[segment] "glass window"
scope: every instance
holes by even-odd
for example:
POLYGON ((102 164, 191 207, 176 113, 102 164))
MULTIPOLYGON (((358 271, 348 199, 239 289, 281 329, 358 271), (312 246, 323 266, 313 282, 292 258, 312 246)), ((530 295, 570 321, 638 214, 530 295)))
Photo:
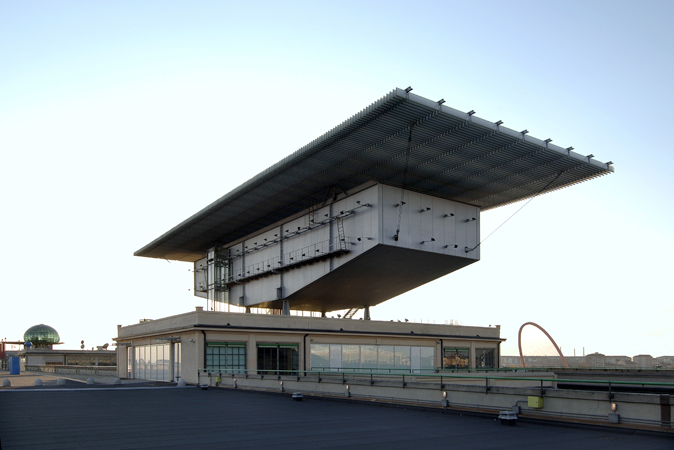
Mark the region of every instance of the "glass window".
POLYGON ((378 370, 378 347, 375 345, 361 345, 361 370, 365 372, 370 372, 378 370))
POLYGON ((381 372, 393 372, 393 369, 395 369, 394 354, 394 346, 378 346, 378 370, 381 372))
POLYGON ((257 356, 258 366, 258 371, 262 374, 295 374, 299 368, 299 344, 258 344, 258 352, 257 356))
POLYGON ((342 346, 339 344, 330 344, 330 369, 337 370, 341 370, 342 366, 342 346))
POLYGON ((206 368, 209 373, 241 373, 246 371, 246 343, 207 343, 206 368))
POLYGON ((435 372, 435 349, 432 347, 420 347, 421 353, 421 372, 425 373, 430 372, 435 372))
POLYGON ((149 348, 150 358, 149 356, 150 366, 150 375, 149 379, 155 380, 159 379, 157 377, 156 356, 157 358, 156 352, 156 348, 152 344, 149 348))
POLYGON ((257 360, 258 366, 258 370, 262 374, 273 374, 277 373, 278 367, 278 347, 261 347, 261 345, 258 349, 257 360))
POLYGON ((299 367, 299 355, 298 346, 293 347, 279 347, 279 370, 281 374, 288 374, 287 371, 291 371, 292 374, 295 374, 299 367))
POLYGON ((134 354, 133 347, 128 345, 127 350, 127 378, 133 378, 133 366, 134 354))
POLYGON ((160 346, 156 346, 155 363, 156 379, 164 381, 164 367, 163 363, 164 359, 163 355, 164 345, 160 346))
POLYGON ((310 347, 311 354, 310 359, 310 370, 322 370, 329 367, 329 344, 311 344, 310 347))
POLYGON ((342 345, 342 368, 347 369, 360 369, 360 345, 342 345))
POLYGON ((144 350, 144 346, 135 348, 136 358, 136 372, 135 377, 141 379, 145 379, 145 371, 144 350))
POLYGON ((445 348, 443 358, 443 368, 448 369, 468 369, 470 368, 469 364, 470 350, 467 348, 445 348))
POLYGON ((411 347, 411 369, 412 373, 420 373, 421 371, 421 347, 411 347))
POLYGON ((394 346, 394 354, 395 368, 397 373, 409 372, 411 368, 411 350, 410 346, 394 346))
POLYGON ((355 345, 345 344, 311 344, 311 370, 323 370, 327 369, 369 373, 380 371, 392 373, 406 373, 435 372, 435 347, 400 346, 355 345))
POLYGON ((179 342, 174 344, 174 381, 178 381, 180 379, 181 375, 181 343, 179 342))
POLYGON ((476 370, 481 368, 488 369, 495 368, 495 357, 494 359, 495 352, 495 348, 488 349, 482 348, 484 349, 476 349, 475 364, 476 370))

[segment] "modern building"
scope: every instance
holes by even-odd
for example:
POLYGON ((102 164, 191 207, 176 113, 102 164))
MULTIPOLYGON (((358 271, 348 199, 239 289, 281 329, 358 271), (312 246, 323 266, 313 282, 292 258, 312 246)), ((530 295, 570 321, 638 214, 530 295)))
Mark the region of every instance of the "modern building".
POLYGON ((654 359, 651 355, 647 355, 641 354, 633 357, 633 360, 637 367, 642 368, 652 368, 656 365, 654 359))
POLYGON ((117 329, 119 376, 166 380, 181 378, 195 383, 197 370, 221 372, 244 371, 268 372, 343 369, 366 371, 411 371, 491 368, 498 367, 500 328, 382 322, 370 320, 371 307, 480 260, 480 216, 483 211, 532 197, 613 172, 612 162, 604 163, 543 140, 504 127, 502 121, 493 123, 445 106, 443 100, 433 101, 414 95, 410 89, 395 89, 357 114, 206 207, 135 253, 139 256, 193 262, 195 295, 206 300, 206 309, 117 329), (248 314, 219 312, 223 304, 248 314), (326 313, 345 310, 344 318, 328 318, 326 313), (364 321, 352 320, 357 310, 363 310, 364 321), (268 314, 251 314, 263 308, 268 314))
POLYGON ((435 372, 438 368, 455 369, 487 369, 496 367, 499 355, 500 331, 499 327, 475 327, 341 319, 287 315, 231 313, 207 311, 198 306, 193 312, 118 328, 118 377, 168 381, 182 378, 191 383, 196 383, 198 370, 221 374, 255 372, 266 374, 294 374, 309 371, 347 370, 356 372, 413 373, 435 372))

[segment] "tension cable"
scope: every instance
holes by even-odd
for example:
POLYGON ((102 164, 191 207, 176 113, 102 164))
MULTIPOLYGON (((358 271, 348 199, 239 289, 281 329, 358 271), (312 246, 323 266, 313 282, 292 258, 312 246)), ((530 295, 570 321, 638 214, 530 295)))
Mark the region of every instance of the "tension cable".
POLYGON ((411 150, 412 134, 414 123, 412 123, 410 128, 407 147, 406 154, 405 166, 403 174, 403 182, 401 192, 401 199, 399 205, 399 212, 398 216, 396 232, 394 236, 394 240, 398 241, 401 226, 402 208, 405 203, 404 201, 404 192, 406 185, 406 181, 408 170, 409 162, 409 158, 411 150))
POLYGON ((502 226, 526 206, 535 198, 545 191, 550 186, 567 170, 565 169, 560 172, 555 178, 542 189, 537 193, 533 196, 523 205, 502 223, 495 229, 486 237, 482 240, 474 247, 469 249, 468 247, 465 248, 465 252, 468 253, 476 249, 502 226))

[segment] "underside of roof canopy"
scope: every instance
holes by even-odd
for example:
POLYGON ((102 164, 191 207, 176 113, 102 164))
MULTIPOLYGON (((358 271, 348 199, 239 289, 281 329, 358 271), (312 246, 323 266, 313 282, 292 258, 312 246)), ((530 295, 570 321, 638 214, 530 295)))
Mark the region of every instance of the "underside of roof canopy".
POLYGON ((472 113, 461 112, 401 89, 395 89, 341 124, 298 150, 222 197, 141 249, 134 255, 185 261, 194 261, 202 257, 208 248, 234 241, 324 201, 334 187, 344 192, 370 181, 374 181, 480 207, 483 211, 552 191, 613 172, 613 166, 535 138, 528 135, 479 118, 472 113))

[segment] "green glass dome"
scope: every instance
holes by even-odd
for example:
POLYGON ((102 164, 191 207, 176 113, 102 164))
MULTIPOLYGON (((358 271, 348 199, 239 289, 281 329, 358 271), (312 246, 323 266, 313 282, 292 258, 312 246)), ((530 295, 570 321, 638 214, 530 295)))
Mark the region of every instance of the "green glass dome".
POLYGON ((40 324, 30 327, 24 334, 24 342, 31 342, 35 347, 46 346, 50 346, 54 344, 58 344, 60 341, 59 335, 55 329, 45 324, 40 324))

